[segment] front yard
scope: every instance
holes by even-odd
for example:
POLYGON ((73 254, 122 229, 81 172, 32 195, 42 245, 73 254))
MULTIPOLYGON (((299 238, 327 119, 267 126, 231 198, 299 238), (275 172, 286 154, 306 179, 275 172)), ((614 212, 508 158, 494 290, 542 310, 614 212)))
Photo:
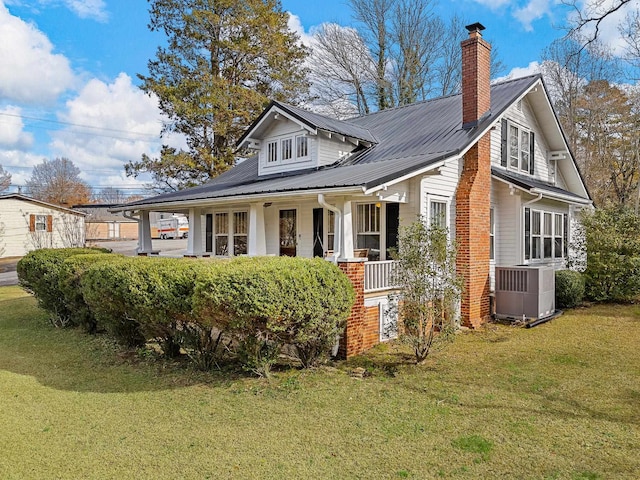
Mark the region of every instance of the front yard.
POLYGON ((144 355, 124 354, 101 337, 91 338, 77 331, 52 329, 32 298, 16 287, 2 287, 0 297, 0 479, 49 478, 337 478, 536 478, 581 479, 640 478, 640 353, 640 306, 600 306, 574 311, 531 330, 493 325, 480 333, 463 334, 419 368, 400 361, 402 353, 386 346, 354 361, 311 371, 277 372, 271 382, 237 375, 195 373, 175 364, 147 362, 144 355), (367 369, 364 379, 349 375, 357 366, 367 369))

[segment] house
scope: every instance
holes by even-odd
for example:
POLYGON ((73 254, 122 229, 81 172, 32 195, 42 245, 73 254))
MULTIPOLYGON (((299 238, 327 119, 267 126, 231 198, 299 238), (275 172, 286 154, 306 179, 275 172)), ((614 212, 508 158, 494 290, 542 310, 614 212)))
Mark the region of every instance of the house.
POLYGON ((133 240, 138 238, 138 227, 137 220, 133 218, 127 218, 122 212, 116 213, 112 213, 108 210, 117 206, 116 204, 84 204, 72 206, 74 210, 82 212, 86 214, 85 220, 86 230, 86 241, 115 240, 133 240))
POLYGON ((140 218, 139 254, 152 252, 149 228, 149 211, 182 211, 190 217, 189 256, 267 255, 328 256, 334 259, 356 285, 357 299, 347 326, 342 352, 349 356, 360 352, 383 339, 385 305, 389 288, 390 251, 396 247, 398 228, 414 221, 420 216, 448 227, 458 246, 457 270, 465 281, 461 307, 462 323, 476 328, 489 318, 494 266, 551 264, 558 268, 564 266, 578 212, 592 203, 554 111, 542 78, 536 75, 489 85, 490 46, 481 36, 482 24, 468 25, 469 37, 462 42, 462 93, 345 120, 338 120, 273 101, 245 132, 238 145, 255 151, 255 155, 204 185, 121 206, 140 218))
POLYGON ((19 194, 13 194, 0 195, 0 257, 20 257, 32 250, 40 248, 56 248, 84 246, 85 232, 84 213, 44 202, 19 194))

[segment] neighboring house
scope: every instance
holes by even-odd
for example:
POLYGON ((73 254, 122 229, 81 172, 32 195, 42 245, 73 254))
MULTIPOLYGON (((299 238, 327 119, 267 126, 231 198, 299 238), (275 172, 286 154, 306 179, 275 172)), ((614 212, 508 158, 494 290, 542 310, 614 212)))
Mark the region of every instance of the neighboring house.
POLYGON ((85 233, 84 213, 44 202, 19 194, 0 195, 0 257, 20 257, 32 250, 40 248, 84 247, 85 233))
POLYGON ((138 225, 136 219, 125 217, 123 213, 111 213, 109 209, 118 206, 114 204, 84 204, 82 205, 75 205, 71 208, 85 213, 86 235, 86 241, 113 240, 134 240, 138 239, 138 225))
POLYGON ((397 246, 398 229, 420 217, 448 227, 458 246, 458 272, 465 280, 460 312, 463 324, 476 328, 489 318, 494 266, 549 264, 563 267, 573 232, 572 225, 579 210, 592 202, 566 141, 540 75, 489 84, 490 46, 481 38, 482 25, 476 24, 468 26, 469 38, 462 42, 462 93, 341 121, 277 102, 272 102, 243 135, 238 146, 254 150, 257 154, 204 185, 120 206, 140 218, 139 254, 151 253, 149 211, 181 211, 190 217, 189 256, 265 255, 332 256, 357 286, 357 300, 347 327, 344 354, 353 355, 384 339, 385 304, 389 287, 390 252, 397 246))

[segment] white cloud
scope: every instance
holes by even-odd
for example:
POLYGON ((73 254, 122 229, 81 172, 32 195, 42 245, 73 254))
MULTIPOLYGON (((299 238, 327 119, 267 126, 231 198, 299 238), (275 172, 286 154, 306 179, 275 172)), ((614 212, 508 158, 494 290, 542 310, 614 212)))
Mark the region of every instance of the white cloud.
POLYGON ((106 22, 108 19, 108 15, 106 9, 106 3, 102 0, 64 0, 64 4, 80 18, 89 18, 101 22, 106 22))
POLYGON ((53 53, 53 47, 48 38, 33 25, 26 23, 18 17, 12 16, 4 5, 0 2, 0 57, 2 64, 0 71, 0 99, 23 104, 52 103, 61 93, 70 88, 74 82, 74 76, 67 58, 60 54, 53 53))
POLYGON ((312 45, 313 40, 311 35, 305 31, 304 27, 301 22, 300 17, 290 12, 286 12, 289 14, 288 25, 289 30, 294 32, 298 34, 303 45, 308 47, 312 45))
POLYGON ((513 0, 474 0, 475 2, 488 8, 494 10, 496 10, 510 3, 513 0))
POLYGON ((529 76, 532 75, 537 74, 541 72, 541 65, 536 61, 531 61, 528 66, 524 67, 516 67, 511 70, 506 76, 500 77, 495 79, 495 83, 496 82, 529 76))
POLYGON ((550 0, 530 0, 526 6, 516 9, 512 15, 521 22, 526 31, 533 31, 532 22, 543 17, 545 15, 550 14, 550 0))
POLYGON ((11 183, 15 185, 24 185, 31 176, 33 166, 43 162, 44 157, 41 155, 30 153, 18 150, 6 150, 2 149, 0 152, 0 165, 12 175, 11 183))
MULTIPOLYGON (((157 155, 161 144, 159 136, 162 125, 162 117, 155 97, 150 97, 130 82, 131 78, 122 72, 113 82, 108 84, 93 78, 82 88, 77 97, 67 102, 65 111, 58 115, 60 121, 74 124, 52 134, 53 140, 50 147, 55 156, 63 156, 68 158, 85 173, 83 177, 92 184, 104 185, 108 178, 118 178, 118 184, 122 184, 122 175, 124 163, 140 160, 142 154, 157 155)), ((174 138, 168 138, 161 141, 177 147, 184 146, 184 142, 174 138)))
POLYGON ((4 108, 0 108, 0 147, 10 149, 25 150, 31 147, 33 143, 33 135, 23 131, 24 125, 21 116, 22 111, 19 107, 13 106, 8 106, 4 108))

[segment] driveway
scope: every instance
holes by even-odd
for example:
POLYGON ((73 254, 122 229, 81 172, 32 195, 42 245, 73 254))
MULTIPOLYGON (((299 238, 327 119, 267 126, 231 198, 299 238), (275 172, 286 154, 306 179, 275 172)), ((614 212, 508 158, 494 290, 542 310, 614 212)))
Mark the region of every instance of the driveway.
MULTIPOLYGON (((161 256, 171 256, 180 257, 186 252, 187 244, 187 239, 179 239, 161 240, 152 240, 152 246, 154 250, 159 250, 161 256)), ((18 285, 18 280, 16 270, 16 265, 20 258, 0 259, 0 286, 18 285)), ((111 249, 115 253, 119 253, 128 256, 136 256, 137 240, 129 241, 110 241, 92 242, 89 246, 94 246, 111 249)))

